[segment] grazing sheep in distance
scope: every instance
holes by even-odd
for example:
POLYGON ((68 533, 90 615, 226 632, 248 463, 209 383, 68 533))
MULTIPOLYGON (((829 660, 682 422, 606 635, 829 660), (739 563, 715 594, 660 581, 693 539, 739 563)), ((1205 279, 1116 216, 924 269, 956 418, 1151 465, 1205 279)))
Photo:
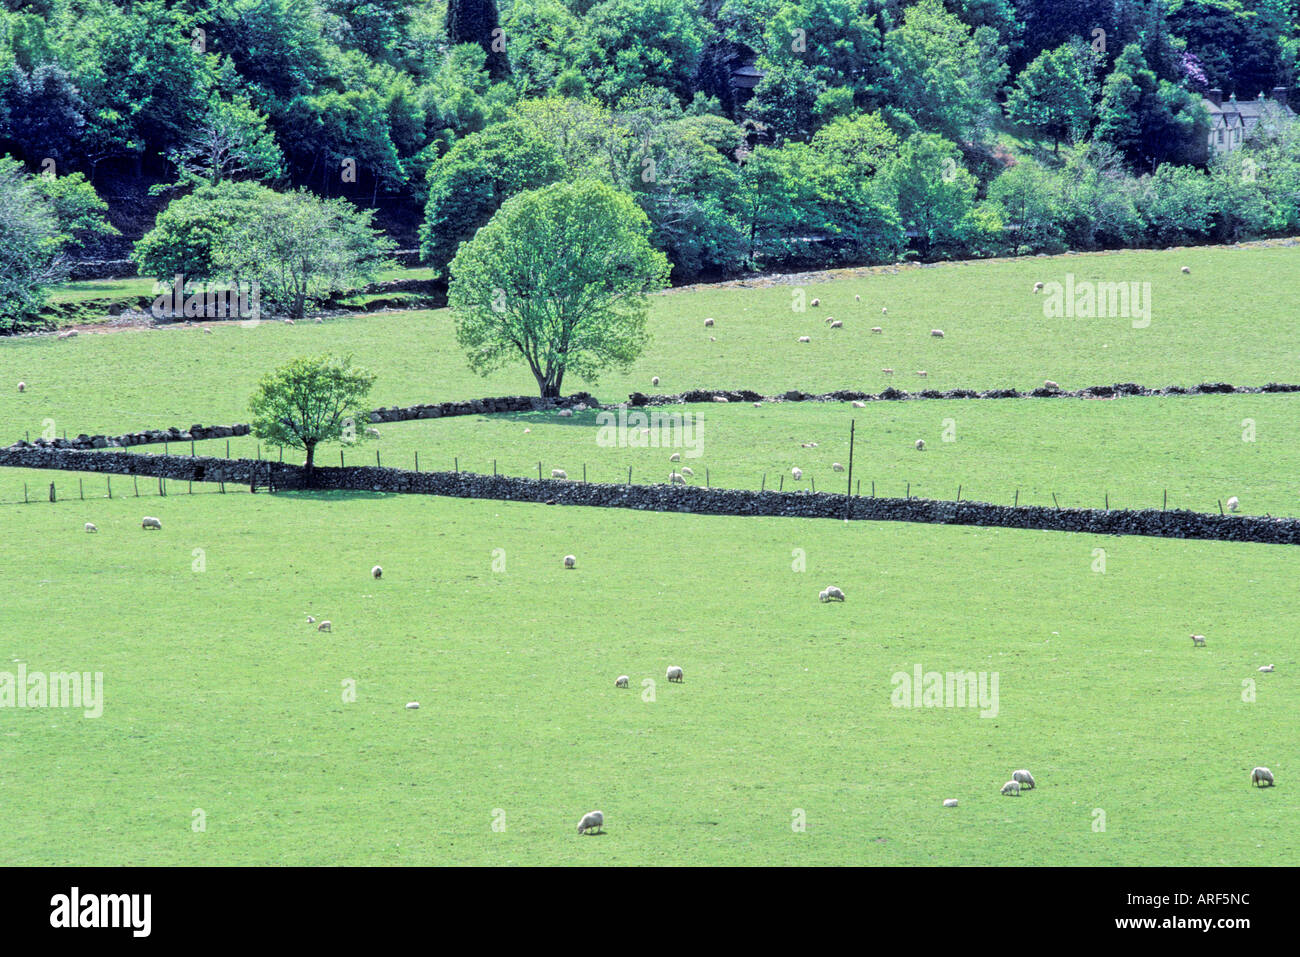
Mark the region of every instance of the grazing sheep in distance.
POLYGON ((958 807, 958 799, 946 799, 942 802, 944 807, 958 807))
POLYGON ((841 589, 832 585, 828 585, 819 595, 819 599, 823 602, 836 601, 845 601, 845 596, 841 589))
POLYGON ((798 342, 803 343, 810 343, 810 336, 802 336, 798 338, 798 342))
POLYGON ((565 408, 560 410, 557 414, 560 417, 571 417, 573 414, 573 410, 565 408))
POLYGON ((408 702, 405 706, 406 709, 411 710, 418 710, 420 706, 418 702, 411 701, 413 702, 408 702))
POLYGON ((524 433, 525 434, 529 434, 531 433, 531 429, 529 428, 525 428, 524 433))
POLYGON ((1034 789, 1036 786, 1033 776, 1028 770, 1021 769, 1013 772, 1012 779, 1027 789, 1034 789))
POLYGON ((1191 638, 1195 647, 1202 647, 1206 645, 1206 638, 1202 635, 1191 634, 1191 638))
POLYGON ((852 402, 852 407, 857 408, 866 408, 866 403, 857 399, 852 402))
POLYGON ((552 470, 552 479, 567 479, 567 473, 562 469, 557 468, 552 470))
POLYGON ((67 330, 57 334, 57 339, 62 340, 72 338, 77 336, 77 330, 67 330))
POLYGON ((925 450, 925 441, 922 439, 917 439, 914 447, 918 450, 925 450))
POLYGON ((373 578, 378 579, 382 577, 383 572, 381 566, 375 565, 371 570, 371 574, 373 578))
POLYGON ((694 474, 692 469, 688 467, 682 467, 680 471, 683 476, 693 477, 694 474))
POLYGON ((792 467, 791 472, 792 476, 796 481, 801 480, 802 476, 802 470, 797 467, 792 467))
POLYGON ((153 528, 160 530, 162 528, 160 520, 156 517, 149 517, 147 516, 142 519, 142 528, 147 529, 153 528))
POLYGON ((564 567, 567 569, 571 569, 576 567, 576 557, 573 555, 566 555, 563 560, 564 567))
POLYGON ((872 327, 871 332, 874 334, 883 334, 883 328, 878 326, 872 327))
POLYGON ((670 455, 670 462, 680 462, 680 453, 675 452, 670 455))
POLYGON ((318 632, 332 632, 332 622, 328 620, 324 620, 319 623, 318 628, 317 627, 318 632))
POLYGON ((830 328, 834 329, 838 328, 842 328, 842 321, 836 320, 831 322, 830 323, 830 328))
POLYGON ((711 342, 715 342, 717 341, 715 336, 711 336, 709 337, 711 342))
POLYGON ((97 532, 97 527, 93 523, 87 522, 84 527, 84 530, 89 533, 97 532))
POLYGON ((1234 512, 1238 510, 1239 504, 1239 500, 1237 496, 1233 496, 1228 499, 1226 503, 1229 510, 1234 512))
POLYGON ((724 396, 714 396, 713 399, 714 402, 724 403, 728 403, 729 399, 724 396))
POLYGON ((937 338, 944 338, 944 332, 939 329, 932 329, 930 333, 931 336, 937 338))
POLYGON ((757 401, 753 403, 753 407, 756 408, 761 408, 763 402, 757 401))
POLYGON ((925 370, 920 370, 916 373, 918 377, 928 377, 928 372, 925 370))
POLYGON ((22 381, 17 383, 17 391, 20 393, 24 392, 26 388, 26 383, 22 381))
POLYGON ((316 623, 317 619, 313 616, 308 615, 306 618, 306 622, 310 624, 316 623))
POLYGON ((671 471, 669 477, 670 483, 674 485, 686 485, 687 483, 683 475, 675 471, 671 471))
POLYGON ((1266 767, 1254 767, 1251 773, 1251 781, 1253 786, 1274 786, 1275 782, 1272 772, 1266 767))
POLYGON ((1044 283, 1040 281, 1034 284, 1033 290, 1036 294, 1042 291, 1044 287, 1044 283))
POLYGON ((367 427, 365 430, 365 434, 378 439, 381 435, 380 431, 376 428, 372 427, 367 427))
POLYGON ((832 470, 836 472, 841 472, 846 471, 844 467, 840 462, 836 462, 832 464, 832 470))
POLYGON ((886 367, 881 370, 883 374, 888 375, 893 375, 895 370, 892 368, 886 367))
POLYGON ((1055 381, 1051 380, 1045 380, 1043 388, 1051 390, 1059 390, 1059 385, 1055 381))
POLYGON ((812 298, 810 305, 815 308, 820 306, 820 302, 819 298, 812 298))
POLYGON ((628 675, 621 675, 617 677, 615 682, 616 688, 628 688, 630 680, 628 675))
POLYGON ((861 299, 860 293, 859 295, 855 295, 855 301, 860 303, 861 299))
POLYGON ((660 384, 660 380, 658 376, 654 376, 651 381, 652 385, 656 387, 660 384))
POLYGON ((679 683, 684 681, 683 669, 679 666, 668 666, 666 673, 666 680, 679 683))
POLYGON ((578 833, 583 834, 587 832, 595 833, 600 832, 603 826, 603 812, 599 811, 593 811, 584 815, 578 826, 578 833))
POLYGON ((1181 267, 1181 272, 1184 274, 1190 274, 1190 267, 1185 265, 1181 267))
POLYGON ((705 327, 710 327, 714 326, 714 319, 710 317, 705 319, 704 322, 705 327))
POLYGON ((807 443, 802 443, 801 446, 803 448, 816 448, 818 444, 815 442, 809 442, 807 443))
POLYGON ((1269 664, 1261 667, 1257 670, 1260 672, 1270 673, 1274 671, 1274 664, 1269 664))
POLYGON ((883 315, 887 315, 887 309, 886 307, 882 307, 881 314, 883 315))
POLYGON ((1020 796, 1020 786, 1019 782, 1012 780, 1003 785, 1000 793, 1003 795, 1007 795, 1020 796))

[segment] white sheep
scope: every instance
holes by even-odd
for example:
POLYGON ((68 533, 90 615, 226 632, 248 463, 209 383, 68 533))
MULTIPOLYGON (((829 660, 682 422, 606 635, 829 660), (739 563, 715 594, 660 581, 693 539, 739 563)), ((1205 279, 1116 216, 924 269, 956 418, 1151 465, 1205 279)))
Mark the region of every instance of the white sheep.
POLYGON ((838 462, 834 462, 832 465, 832 470, 835 472, 844 472, 845 468, 842 464, 838 462))
POLYGON ((810 449, 818 447, 818 443, 814 442, 809 442, 807 443, 802 443, 801 447, 810 449))
POLYGON ((626 675, 621 675, 616 678, 615 684, 616 688, 629 688, 630 678, 626 675))
POLYGON ((1274 665, 1269 663, 1268 665, 1262 666, 1258 669, 1259 672, 1270 673, 1274 671, 1274 665))
POLYGON ((61 340, 73 338, 78 334, 76 330, 67 330, 57 334, 57 339, 61 340))
POLYGON ((820 306, 820 298, 812 298, 810 305, 815 308, 820 306))
POLYGON ((802 470, 797 467, 792 467, 791 472, 792 476, 794 480, 798 481, 802 479, 802 470))
POLYGON ((557 468, 552 470, 551 474, 553 479, 567 479, 567 473, 562 469, 557 468))
POLYGON ((694 474, 692 469, 688 467, 682 467, 680 471, 682 475, 689 477, 693 477, 694 474))
POLYGON ((17 391, 20 393, 24 392, 26 388, 26 384, 23 380, 17 383, 17 391))
POLYGON ((762 407, 762 403, 761 401, 757 401, 753 403, 753 407, 756 408, 760 408, 762 407))
POLYGON ((871 332, 874 334, 883 334, 883 328, 878 326, 872 327, 871 332))
POLYGON ((918 370, 916 375, 923 378, 928 377, 928 372, 924 370, 918 370))
POLYGON ((567 569, 571 569, 576 567, 576 557, 573 555, 566 555, 563 560, 564 567, 567 569))
POLYGON ((884 375, 888 375, 890 376, 894 375, 895 370, 892 368, 886 367, 881 370, 884 375))
POLYGON ((839 588, 833 585, 829 585, 820 593, 819 597, 823 602, 836 601, 845 601, 845 597, 843 591, 839 588))
POLYGON ((798 342, 803 343, 810 343, 810 336, 802 336, 798 338, 798 342))
POLYGON ((882 307, 881 314, 883 315, 887 315, 887 307, 882 307))
POLYGON ((670 472, 669 480, 672 485, 686 485, 687 483, 684 476, 676 472, 670 472))
POLYGON ((715 342, 717 341, 715 336, 710 336, 709 338, 711 342, 715 342))
POLYGON ((1020 796, 1020 786, 1019 782, 1012 780, 1003 785, 1000 793, 1003 795, 1007 795, 1020 796))
POLYGON ((1012 779, 1027 789, 1034 789, 1036 786, 1033 776, 1028 770, 1021 769, 1013 772, 1012 779))
MULTIPOLYGON (((201 330, 206 334, 210 334, 209 335, 213 334, 213 329, 205 327, 201 330)), ((321 322, 322 320, 318 318, 316 321, 321 322)))
POLYGON ((314 616, 308 615, 306 618, 306 622, 310 624, 314 624, 318 620, 314 616))
POLYGON ((420 706, 418 702, 412 701, 413 702, 408 702, 405 706, 406 709, 411 710, 418 710, 420 706))
POLYGON ((571 409, 565 408, 558 411, 557 416, 560 417, 572 417, 573 413, 571 409))
POLYGON ((714 326, 714 318, 710 317, 704 320, 705 327, 710 327, 714 326))
POLYGON ((843 323, 839 319, 831 322, 829 325, 831 329, 842 328, 843 323))
POLYGON ((728 403, 729 399, 724 396, 714 396, 712 400, 717 403, 728 403))
POLYGON ((1059 384, 1052 380, 1045 380, 1043 388, 1051 390, 1059 390, 1059 384))
POLYGON ((84 530, 89 533, 97 532, 97 527, 93 523, 87 522, 84 527, 84 530))
POLYGON ((1034 284, 1033 291, 1036 293, 1040 293, 1044 288, 1044 283, 1040 281, 1034 284))
POLYGON ((1239 506, 1239 500, 1237 496, 1232 496, 1227 500, 1226 504, 1229 510, 1234 512, 1238 510, 1239 506))
POLYGON ((861 302, 861 298, 860 294, 856 295, 855 296, 855 301, 857 302, 861 302))
POLYGON ((682 683, 684 679, 683 669, 679 666, 668 666, 666 673, 666 681, 673 682, 682 683))
POLYGON ((531 429, 529 428, 525 428, 524 430, 524 434, 529 434, 531 433, 531 429))
POLYGON ((944 807, 958 807, 958 799, 946 799, 942 802, 944 807))
POLYGON ((1181 272, 1184 274, 1190 274, 1190 267, 1185 265, 1181 267, 1181 272))
POLYGON ((604 818, 602 811, 593 811, 584 815, 578 825, 578 833, 583 834, 587 832, 597 833, 602 830, 604 818))
POLYGON ((680 462, 680 453, 675 452, 670 455, 670 462, 680 462))
POLYGON ((853 408, 865 408, 867 404, 863 401, 855 400, 851 403, 853 408))
POLYGON ((317 627, 318 632, 332 632, 332 622, 329 620, 322 620, 317 627))
POLYGON ((930 333, 931 336, 937 338, 944 338, 944 334, 943 330, 939 329, 932 329, 930 333))
POLYGON ((1191 638, 1195 647, 1202 647, 1206 645, 1206 638, 1202 635, 1191 634, 1191 638))
POLYGON ((382 577, 383 571, 381 566, 375 565, 371 570, 371 574, 373 578, 378 579, 382 577))
POLYGON ((142 519, 142 528, 147 529, 153 528, 156 529, 161 530, 162 526, 160 520, 156 517, 151 517, 147 516, 142 519))
POLYGON ((657 376, 653 376, 651 382, 652 386, 657 387, 660 383, 660 378, 657 376))
POLYGON ((290 318, 286 318, 284 321, 285 324, 293 325, 295 324, 294 320, 290 318))
POLYGON ((915 448, 918 450, 925 450, 925 442, 922 438, 915 441, 915 448))
POLYGON ((1251 773, 1251 779, 1252 785, 1261 787, 1268 786, 1275 786, 1274 778, 1270 769, 1266 767, 1254 767, 1251 773))
POLYGON ((370 437, 379 438, 381 435, 380 431, 376 428, 372 427, 367 427, 365 430, 365 434, 370 437))

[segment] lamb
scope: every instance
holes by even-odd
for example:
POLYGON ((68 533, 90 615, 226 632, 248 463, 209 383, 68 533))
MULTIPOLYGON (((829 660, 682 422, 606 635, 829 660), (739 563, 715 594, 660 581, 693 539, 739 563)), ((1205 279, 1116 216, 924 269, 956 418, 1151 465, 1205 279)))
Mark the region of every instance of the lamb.
POLYGON ((92 533, 97 532, 97 527, 93 523, 87 522, 84 527, 84 530, 88 533, 92 533))
POLYGON ((666 679, 670 682, 682 683, 684 679, 683 669, 679 666, 668 666, 666 674, 666 679))
POLYGON ((1043 388, 1055 391, 1059 389, 1059 384, 1052 380, 1045 380, 1043 388))
MULTIPOLYGON (((213 329, 205 327, 201 330, 206 334, 210 334, 209 335, 213 334, 213 329)), ((323 320, 317 319, 316 322, 320 322, 323 320)))
POLYGON ((1258 786, 1262 787, 1275 785, 1274 778, 1271 770, 1266 767, 1254 767, 1251 773, 1251 781, 1253 786, 1258 786))
POLYGON ((1044 282, 1039 281, 1034 284, 1033 291, 1036 293, 1041 293, 1044 287, 1044 282))
POLYGON ((694 474, 692 469, 688 467, 682 467, 680 471, 682 475, 689 477, 693 477, 694 474))
POLYGON ((1021 769, 1013 772, 1012 779, 1019 784, 1027 789, 1034 789, 1036 786, 1033 776, 1028 770, 1021 769))
POLYGON ((802 479, 802 470, 797 467, 792 467, 791 472, 792 476, 794 480, 798 481, 802 479))
POLYGON ((883 328, 878 326, 872 327, 871 332, 874 334, 883 334, 883 328))
POLYGON ((1005 795, 1020 796, 1020 783, 1012 779, 1002 786, 1000 794, 1005 795))
POLYGON ((616 678, 615 684, 616 688, 629 688, 630 678, 626 675, 621 675, 616 678))
POLYGON ((670 455, 670 462, 680 462, 680 453, 675 452, 670 455))
POLYGON ((1233 496, 1228 499, 1226 503, 1229 510, 1234 512, 1238 510, 1239 506, 1239 500, 1237 496, 1233 496))
POLYGON ((1259 672, 1270 673, 1274 671, 1274 664, 1267 664, 1269 665, 1261 666, 1258 670, 1259 672))
POLYGON ((26 388, 26 384, 23 380, 17 383, 17 391, 22 394, 26 388))
POLYGON ((810 343, 810 336, 802 336, 798 338, 798 342, 803 343, 810 343))
POLYGON ((714 326, 714 318, 710 317, 704 320, 705 327, 710 327, 714 326))
POLYGON ((567 479, 567 473, 562 469, 557 468, 552 470, 552 479, 567 479))
POLYGON ((1184 274, 1190 274, 1190 267, 1185 265, 1181 267, 1181 272, 1184 274))
POLYGON ((564 567, 567 569, 571 569, 576 567, 576 557, 573 555, 566 555, 563 560, 564 567))
POLYGON ((915 448, 918 450, 925 450, 925 442, 922 438, 915 441, 915 448))
POLYGON ((1191 638, 1195 647, 1202 647, 1206 645, 1206 638, 1202 635, 1191 634, 1191 638))
POLYGON ((842 321, 838 320, 830 322, 830 328, 834 329, 838 328, 842 328, 842 321))
POLYGON ((652 386, 657 387, 660 383, 660 378, 657 376, 653 376, 651 382, 652 386))
POLYGON ((832 585, 828 585, 819 595, 819 599, 823 602, 836 601, 845 602, 845 596, 841 589, 832 585))
POLYGON ((160 530, 162 528, 160 520, 156 517, 151 517, 147 516, 142 519, 142 528, 147 529, 153 528, 160 530))
POLYGON ((322 620, 317 627, 318 632, 332 632, 332 622, 328 620, 322 620))
POLYGON ((583 834, 588 832, 593 833, 598 833, 602 831, 604 817, 602 811, 593 811, 584 815, 578 825, 578 833, 583 834))
POLYGON ((669 480, 672 485, 686 485, 687 483, 685 477, 679 473, 675 472, 670 472, 669 480))
POLYGON ((943 330, 939 329, 932 329, 930 333, 931 336, 937 338, 944 338, 944 334, 943 330))
POLYGON ((383 572, 381 566, 375 565, 371 570, 371 574, 374 579, 381 579, 383 572))
POLYGON ((837 462, 832 464, 832 470, 835 472, 845 472, 845 467, 841 463, 837 462))
POLYGON ((308 615, 306 618, 306 622, 310 624, 316 623, 317 619, 313 616, 308 615))

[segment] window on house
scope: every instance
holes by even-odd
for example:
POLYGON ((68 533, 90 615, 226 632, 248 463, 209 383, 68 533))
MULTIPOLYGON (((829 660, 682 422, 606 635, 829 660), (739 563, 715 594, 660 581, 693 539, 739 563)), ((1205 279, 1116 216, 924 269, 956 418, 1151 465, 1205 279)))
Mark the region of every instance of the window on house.
POLYGON ((1218 142, 1223 145, 1224 142, 1224 131, 1219 129, 1218 134, 1218 142))

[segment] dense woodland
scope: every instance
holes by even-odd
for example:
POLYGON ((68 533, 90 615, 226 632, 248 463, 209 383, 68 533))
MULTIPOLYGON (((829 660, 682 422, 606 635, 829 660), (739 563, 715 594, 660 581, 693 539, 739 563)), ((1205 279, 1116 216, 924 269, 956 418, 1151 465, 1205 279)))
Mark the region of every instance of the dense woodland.
MULTIPOLYGON (((1300 131, 1280 113, 1242 150, 1210 158, 1203 96, 1213 87, 1244 100, 1295 84, 1300 25, 1297 0, 535 0, 379 0, 357 3, 340 0, 5 0, 0 16, 0 158, 0 188, 54 216, 64 257, 125 256, 171 204, 173 231, 154 236, 153 249, 186 237, 219 209, 256 205, 270 192, 345 200, 401 246, 415 246, 438 271, 510 195, 560 181, 596 178, 633 194, 679 281, 755 269, 1242 239, 1300 229, 1300 131)), ((175 258, 141 264, 165 275, 175 258)))

